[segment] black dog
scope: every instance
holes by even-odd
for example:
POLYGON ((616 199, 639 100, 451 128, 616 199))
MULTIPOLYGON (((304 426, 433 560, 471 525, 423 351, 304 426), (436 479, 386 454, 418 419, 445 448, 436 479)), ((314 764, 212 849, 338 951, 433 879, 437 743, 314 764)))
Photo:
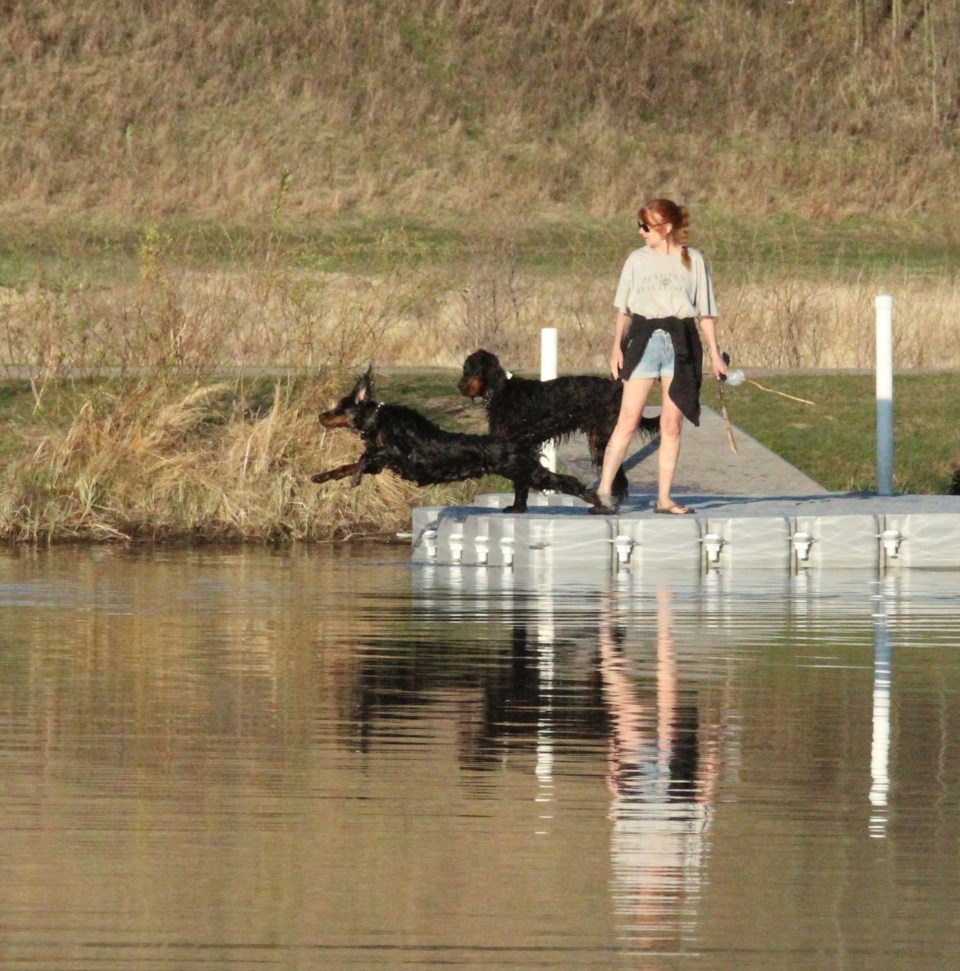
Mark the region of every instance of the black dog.
POLYGON ((313 475, 312 482, 319 483, 350 477, 357 486, 364 474, 377 474, 386 468, 419 485, 460 481, 492 473, 511 480, 514 487, 514 503, 503 512, 525 513, 530 488, 542 491, 551 490, 576 496, 596 506, 600 505, 598 495, 574 477, 552 472, 540 464, 536 442, 445 431, 417 412, 407 407, 374 401, 371 375, 369 369, 357 382, 353 390, 332 409, 320 415, 320 423, 328 428, 348 428, 358 433, 366 446, 358 462, 313 475))
MULTIPOLYGON (((501 438, 527 437, 541 443, 579 432, 586 434, 591 457, 599 475, 602 469, 604 451, 619 416, 623 387, 621 382, 597 376, 564 376, 545 381, 515 377, 507 373, 493 353, 479 349, 465 359, 458 387, 463 396, 483 398, 487 412, 490 435, 501 438)), ((624 499, 628 491, 628 481, 621 465, 614 478, 613 493, 618 500, 624 499)), ((659 432, 659 418, 642 417, 638 430, 651 437, 659 432)))

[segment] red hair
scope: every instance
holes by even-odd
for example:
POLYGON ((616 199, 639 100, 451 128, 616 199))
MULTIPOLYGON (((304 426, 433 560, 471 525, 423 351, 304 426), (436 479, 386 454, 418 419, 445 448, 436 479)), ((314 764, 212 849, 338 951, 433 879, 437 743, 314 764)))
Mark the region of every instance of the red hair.
POLYGON ((652 223, 672 223, 671 238, 682 247, 681 259, 684 266, 689 270, 692 266, 688 251, 689 235, 689 214, 687 209, 668 199, 655 199, 640 207, 638 211, 638 219, 643 222, 652 223))

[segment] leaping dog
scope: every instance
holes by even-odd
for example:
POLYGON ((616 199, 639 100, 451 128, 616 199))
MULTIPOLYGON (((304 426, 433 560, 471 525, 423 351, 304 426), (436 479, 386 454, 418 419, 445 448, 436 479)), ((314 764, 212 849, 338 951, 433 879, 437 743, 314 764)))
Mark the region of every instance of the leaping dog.
POLYGON ((386 468, 419 485, 454 482, 494 473, 510 480, 514 488, 514 501, 503 512, 522 513, 526 511, 529 490, 554 491, 576 496, 595 506, 601 505, 597 494, 573 476, 555 473, 540 464, 536 441, 445 431, 412 408, 375 401, 370 368, 357 381, 352 391, 341 399, 336 406, 320 415, 320 423, 327 428, 348 428, 359 434, 366 448, 358 461, 311 476, 315 484, 351 477, 355 487, 364 475, 378 474, 386 468))
MULTIPOLYGON (((522 435, 541 443, 563 438, 577 432, 586 434, 591 458, 599 475, 602 469, 604 452, 619 415, 623 387, 621 382, 598 376, 563 376, 545 381, 512 376, 504 369, 496 355, 480 348, 465 359, 458 387, 463 396, 483 399, 487 413, 490 433, 497 437, 513 438, 522 435)), ((628 482, 622 466, 616 473, 613 485, 614 496, 621 501, 627 496, 628 482)), ((649 438, 659 433, 659 418, 642 417, 638 430, 649 438)))

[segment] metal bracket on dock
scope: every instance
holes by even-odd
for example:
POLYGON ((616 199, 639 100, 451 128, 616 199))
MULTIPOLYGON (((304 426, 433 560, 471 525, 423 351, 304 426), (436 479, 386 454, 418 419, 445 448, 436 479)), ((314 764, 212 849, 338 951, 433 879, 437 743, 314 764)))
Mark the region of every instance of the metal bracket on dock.
POLYGON ((701 541, 706 557, 708 564, 718 564, 721 551, 724 545, 724 539, 719 533, 710 532, 702 537, 701 541))
POLYGON ((805 564, 809 563, 809 556, 811 547, 815 540, 811 533, 804 531, 797 531, 790 537, 793 550, 795 551, 798 561, 805 564))
POLYGON ((878 536, 881 541, 886 556, 890 559, 895 559, 899 557, 900 544, 904 538, 898 529, 892 528, 884 529, 878 536))

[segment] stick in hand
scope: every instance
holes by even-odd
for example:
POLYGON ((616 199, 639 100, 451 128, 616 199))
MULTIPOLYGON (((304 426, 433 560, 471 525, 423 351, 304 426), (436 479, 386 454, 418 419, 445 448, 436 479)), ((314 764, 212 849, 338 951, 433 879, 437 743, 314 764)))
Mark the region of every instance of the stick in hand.
MULTIPOLYGON (((724 392, 724 387, 725 375, 718 379, 721 414, 725 425, 726 434, 729 446, 734 453, 738 453, 738 449, 735 440, 731 423, 729 419, 725 403, 724 392)), ((725 364, 729 365, 731 359, 725 351, 721 356, 725 364)))

